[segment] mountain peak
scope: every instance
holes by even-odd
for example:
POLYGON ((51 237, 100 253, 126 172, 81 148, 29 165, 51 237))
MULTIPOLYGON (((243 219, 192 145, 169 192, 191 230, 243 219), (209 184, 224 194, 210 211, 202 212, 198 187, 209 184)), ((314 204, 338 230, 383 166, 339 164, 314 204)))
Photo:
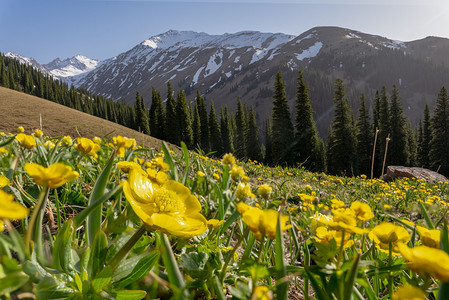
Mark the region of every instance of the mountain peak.
POLYGON ((87 57, 79 54, 70 58, 63 59, 57 58, 52 61, 44 66, 50 73, 57 77, 68 77, 82 74, 90 71, 96 68, 99 62, 98 60, 92 59, 87 57))

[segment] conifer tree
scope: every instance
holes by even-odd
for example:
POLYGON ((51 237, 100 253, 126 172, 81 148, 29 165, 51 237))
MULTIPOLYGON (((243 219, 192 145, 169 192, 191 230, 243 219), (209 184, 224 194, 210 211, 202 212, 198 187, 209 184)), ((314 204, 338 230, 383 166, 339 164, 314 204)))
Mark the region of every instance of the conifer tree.
POLYGON ((260 162, 262 160, 260 140, 259 139, 259 132, 255 113, 253 107, 251 106, 248 114, 247 125, 247 147, 246 152, 249 159, 255 160, 260 162))
POLYGON ((193 108, 193 113, 192 111, 193 119, 192 125, 193 135, 193 147, 196 148, 202 148, 200 147, 201 141, 201 123, 198 110, 198 105, 195 104, 193 108))
POLYGON ((407 138, 406 123, 403 113, 402 105, 399 98, 399 93, 396 86, 394 85, 391 92, 390 101, 390 116, 389 120, 390 132, 390 140, 388 148, 389 164, 396 165, 406 165, 409 160, 409 155, 407 144, 408 136, 407 138))
POLYGON ((201 96, 199 91, 197 91, 196 99, 195 100, 198 107, 198 111, 200 119, 200 123, 201 133, 200 143, 201 149, 207 153, 210 149, 210 139, 209 132, 208 115, 206 107, 204 98, 202 97, 201 96))
POLYGON ((442 87, 438 95, 431 123, 432 125, 432 135, 430 155, 430 166, 433 171, 439 170, 440 173, 448 177, 449 173, 449 128, 449 100, 446 88, 442 87))
POLYGON ((210 132, 210 150, 216 152, 215 155, 217 157, 221 157, 223 154, 223 148, 221 131, 216 114, 215 110, 214 103, 212 100, 209 115, 209 120, 208 120, 210 132))
POLYGON ((369 117, 368 111, 366 107, 365 95, 362 93, 360 100, 359 114, 357 122, 357 131, 356 135, 357 139, 357 152, 359 168, 359 172, 362 174, 369 175, 371 170, 372 152, 372 145, 373 139, 369 117))
POLYGON ((235 123, 236 127, 234 144, 235 150, 235 154, 237 158, 242 159, 246 158, 246 143, 247 131, 246 133, 247 127, 244 109, 239 96, 237 99, 237 108, 235 116, 235 123))
POLYGON ((295 130, 296 128, 295 139, 296 144, 294 149, 296 156, 296 161, 302 164, 307 168, 311 170, 316 170, 317 167, 322 158, 319 156, 318 133, 315 122, 313 118, 313 112, 307 87, 305 83, 303 72, 300 69, 297 84, 296 107, 295 130))
POLYGON ((276 76, 274 87, 274 97, 272 115, 272 155, 275 163, 286 163, 290 165, 294 163, 293 151, 294 131, 285 90, 285 84, 283 81, 281 72, 279 71, 276 76))
POLYGON ((153 87, 152 90, 152 101, 149 112, 150 118, 150 129, 152 136, 161 139, 165 138, 164 132, 165 122, 165 115, 163 107, 162 100, 160 92, 153 87))
POLYGON ((4 63, 4 60, 2 60, 1 67, 0 65, 1 69, 0 84, 4 87, 8 88, 9 86, 8 77, 6 71, 6 67, 4 63))
MULTIPOLYGON (((140 96, 139 92, 137 92, 136 95, 136 102, 135 106, 136 112, 136 123, 137 127, 142 133, 146 134, 150 134, 149 121, 148 113, 147 113, 143 97, 140 96)), ((74 108, 78 109, 77 106, 80 106, 79 99, 80 98, 76 98, 77 100, 75 103, 76 107, 74 108)), ((108 119, 108 115, 106 112, 105 116, 105 119, 108 119)), ((105 106, 106 111, 107 111, 107 106, 105 106)))
POLYGON ((140 132, 142 132, 141 123, 143 110, 142 108, 140 94, 139 92, 136 93, 135 108, 135 113, 136 111, 135 118, 136 118, 135 120, 136 128, 134 128, 140 132))
POLYGON ((192 128, 191 115, 187 103, 185 92, 182 90, 180 90, 177 95, 176 108, 176 112, 177 116, 175 120, 177 120, 177 124, 180 129, 180 135, 179 139, 176 144, 180 144, 182 140, 190 150, 193 146, 193 133, 192 128))
POLYGON ((430 111, 429 107, 426 102, 424 110, 424 118, 420 126, 418 146, 418 162, 419 166, 426 168, 430 168, 430 157, 431 143, 432 135, 431 124, 430 111))
POLYGON ((417 150, 418 146, 417 145, 417 138, 416 133, 412 128, 410 122, 406 122, 406 128, 407 146, 408 160, 406 164, 409 166, 416 166, 417 164, 417 150))
MULTIPOLYGON (((390 121, 389 102, 385 86, 383 86, 380 92, 379 105, 379 131, 378 135, 379 153, 379 159, 380 159, 378 168, 380 173, 381 172, 383 160, 385 153, 386 143, 386 139, 390 133, 390 121)), ((388 165, 389 159, 389 154, 392 151, 387 151, 386 161, 386 165, 388 165)))
POLYGON ((232 129, 227 106, 226 104, 224 110, 221 107, 220 116, 220 125, 222 137, 223 149, 223 153, 233 153, 234 151, 232 129))
POLYGON ((335 107, 334 119, 332 124, 331 135, 331 141, 328 150, 328 158, 329 160, 328 171, 334 174, 345 174, 349 176, 357 172, 356 157, 356 141, 354 135, 354 131, 352 123, 352 111, 348 105, 348 101, 345 95, 345 88, 342 79, 337 79, 335 83, 334 99, 335 107))
POLYGON ((176 102, 173 95, 173 90, 170 82, 167 82, 167 97, 166 106, 165 129, 165 135, 168 142, 175 144, 179 143, 180 139, 180 132, 181 128, 178 127, 176 108, 176 102))
POLYGON ((273 148, 272 141, 272 128, 270 120, 270 118, 267 114, 265 124, 265 145, 264 162, 269 165, 273 164, 272 149, 273 148))

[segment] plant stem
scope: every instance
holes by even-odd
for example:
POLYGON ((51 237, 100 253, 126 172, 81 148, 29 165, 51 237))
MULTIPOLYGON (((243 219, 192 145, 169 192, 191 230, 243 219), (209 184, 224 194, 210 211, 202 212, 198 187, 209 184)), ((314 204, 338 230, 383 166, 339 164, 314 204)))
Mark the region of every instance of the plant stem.
MULTIPOLYGON (((38 202, 34 208, 28 226, 25 239, 25 249, 28 258, 30 254, 30 244, 36 225, 37 221, 39 228, 37 228, 37 232, 41 232, 43 213, 49 193, 50 189, 48 185, 49 184, 45 184, 39 196, 38 202)), ((36 236, 36 233, 34 237, 35 238, 39 239, 38 244, 42 244, 42 236, 36 236)))
POLYGON ((340 248, 337 260, 337 270, 340 269, 340 266, 343 254, 344 242, 345 234, 345 230, 343 227, 342 231, 341 238, 340 248))
MULTIPOLYGON (((392 273, 390 270, 389 275, 388 285, 389 297, 391 299, 393 299, 393 282, 392 273)), ((392 242, 389 242, 389 253, 388 264, 389 268, 391 267, 392 263, 392 246, 393 248, 392 242)))
POLYGON ((122 260, 129 252, 132 248, 137 242, 146 230, 146 229, 145 225, 142 225, 133 235, 126 243, 115 255, 109 262, 109 265, 113 268, 111 269, 115 269, 122 260))
POLYGON ((234 255, 234 254, 239 247, 243 241, 244 238, 248 235, 249 231, 249 227, 247 227, 243 234, 242 234, 234 247, 228 255, 222 269, 220 274, 220 278, 219 278, 221 283, 223 282, 226 272, 227 267, 231 259, 234 255))

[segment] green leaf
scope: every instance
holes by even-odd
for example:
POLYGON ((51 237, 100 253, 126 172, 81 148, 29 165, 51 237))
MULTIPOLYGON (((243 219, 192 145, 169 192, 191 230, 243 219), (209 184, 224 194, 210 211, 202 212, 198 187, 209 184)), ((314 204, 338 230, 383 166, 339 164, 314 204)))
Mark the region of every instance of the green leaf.
POLYGON ((205 267, 209 257, 207 253, 202 252, 200 253, 192 252, 190 253, 186 253, 182 254, 178 265, 182 268, 184 272, 195 278, 202 278, 208 275, 204 271, 205 267))
POLYGON ((174 289, 175 294, 181 295, 180 293, 182 292, 184 297, 188 297, 187 291, 185 287, 185 283, 184 278, 181 273, 176 262, 176 259, 172 251, 170 243, 167 236, 163 232, 159 238, 161 249, 161 255, 164 266, 167 272, 168 278, 172 288, 176 288, 176 290, 174 289))
POLYGON ((282 234, 281 223, 281 215, 279 214, 278 216, 276 232, 275 243, 275 255, 276 281, 277 299, 282 299, 286 300, 287 298, 288 286, 289 282, 286 276, 287 275, 285 263, 284 258, 284 254, 282 234))
POLYGON ((144 299, 147 293, 145 291, 139 290, 122 290, 120 291, 116 291, 114 292, 116 300, 139 300, 144 299))
POLYGON ((159 252, 152 252, 146 256, 141 259, 135 266, 130 274, 124 278, 118 281, 113 284, 115 288, 119 289, 123 288, 132 283, 136 282, 148 274, 149 272, 157 262, 159 258, 159 252))
POLYGON ((75 293, 76 290, 69 288, 62 282, 58 281, 52 277, 45 277, 36 287, 36 299, 55 299, 66 298, 75 293))
POLYGON ((110 283, 112 276, 112 267, 108 266, 104 268, 103 268, 95 277, 92 281, 92 286, 95 291, 100 291, 106 286, 110 283))
MULTIPOLYGON (((444 221, 443 230, 442 228, 441 235, 441 249, 447 253, 449 253, 449 243, 448 230, 446 221, 444 221)), ((441 282, 439 286, 438 296, 438 300, 449 299, 449 282, 441 282)))
POLYGON ((10 293, 18 289, 28 281, 29 277, 27 274, 21 271, 15 271, 17 272, 12 272, 7 274, 4 278, 0 278, 0 295, 3 294, 10 293))
POLYGON ((219 300, 225 300, 227 299, 223 291, 224 290, 222 285, 218 277, 216 276, 214 276, 212 280, 212 284, 214 289, 216 298, 219 300))
POLYGON ((240 216, 240 214, 236 209, 231 216, 225 221, 221 228, 221 234, 225 232, 240 216))
POLYGON ((73 221, 69 219, 59 231, 56 237, 53 249, 53 262, 54 268, 63 271, 68 271, 72 269, 71 262, 71 257, 72 257, 71 253, 72 247, 71 248, 72 235, 75 229, 73 225, 73 221))
MULTIPOLYGON (((106 187, 112 168, 115 155, 114 151, 111 156, 106 165, 98 177, 95 183, 91 194, 88 201, 88 207, 99 201, 100 198, 104 195, 106 187)), ((88 245, 92 245, 95 236, 100 229, 102 220, 102 210, 100 205, 88 215, 87 220, 86 228, 88 241, 88 245)))
POLYGON ((430 228, 428 229, 433 229, 435 228, 433 223, 430 218, 425 207, 422 202, 419 202, 420 207, 423 215, 427 224, 427 226, 430 228))
POLYGON ((133 269, 142 258, 145 257, 145 253, 140 255, 134 256, 130 258, 121 261, 114 270, 112 278, 113 282, 117 282, 122 279, 129 275, 132 271, 133 269))
POLYGON ((98 272, 103 269, 103 267, 105 260, 107 248, 107 239, 106 235, 102 230, 98 231, 93 242, 91 249, 90 262, 91 267, 92 265, 92 272, 91 277, 95 277, 98 272))
POLYGON ((325 290, 310 271, 308 267, 305 267, 305 269, 307 276, 310 281, 315 292, 315 295, 318 300, 328 300, 330 299, 325 290))
POLYGON ((345 277, 344 288, 344 292, 343 290, 344 295, 343 299, 347 300, 351 300, 354 283, 357 273, 359 263, 360 259, 360 254, 357 254, 353 262, 351 267, 348 271, 345 277))
POLYGON ((179 178, 176 165, 175 164, 172 156, 170 152, 166 143, 164 142, 163 141, 161 147, 164 153, 164 160, 166 161, 170 168, 170 172, 171 176, 175 181, 179 181, 179 178))

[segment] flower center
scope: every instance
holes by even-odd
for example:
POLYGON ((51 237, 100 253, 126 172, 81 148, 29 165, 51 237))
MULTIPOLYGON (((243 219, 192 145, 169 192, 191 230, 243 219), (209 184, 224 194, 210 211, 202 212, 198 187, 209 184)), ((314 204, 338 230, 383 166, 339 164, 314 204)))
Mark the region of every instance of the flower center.
POLYGON ((155 191, 153 198, 156 213, 161 212, 183 213, 185 210, 184 204, 176 193, 176 192, 169 190, 165 188, 160 188, 155 191))

